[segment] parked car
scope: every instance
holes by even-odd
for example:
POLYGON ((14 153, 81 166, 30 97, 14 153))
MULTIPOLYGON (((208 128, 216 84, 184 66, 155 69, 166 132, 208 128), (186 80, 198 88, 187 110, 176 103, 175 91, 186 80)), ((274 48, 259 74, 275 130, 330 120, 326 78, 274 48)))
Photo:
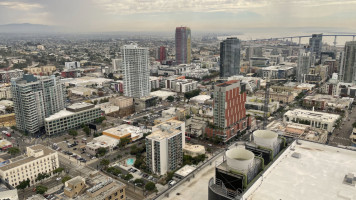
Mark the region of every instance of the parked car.
POLYGON ((56 180, 59 181, 63 178, 60 177, 57 177, 56 180))

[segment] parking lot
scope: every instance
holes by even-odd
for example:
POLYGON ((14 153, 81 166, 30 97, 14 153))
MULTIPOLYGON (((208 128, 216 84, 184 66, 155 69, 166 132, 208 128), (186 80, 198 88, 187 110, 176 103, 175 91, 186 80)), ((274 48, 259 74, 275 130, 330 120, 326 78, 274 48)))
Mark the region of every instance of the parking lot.
POLYGON ((64 154, 76 159, 80 162, 86 163, 86 162, 91 160, 96 159, 96 157, 85 152, 85 147, 86 143, 91 141, 93 139, 83 136, 79 136, 74 139, 72 138, 66 140, 58 143, 53 143, 52 148, 63 153, 64 154))

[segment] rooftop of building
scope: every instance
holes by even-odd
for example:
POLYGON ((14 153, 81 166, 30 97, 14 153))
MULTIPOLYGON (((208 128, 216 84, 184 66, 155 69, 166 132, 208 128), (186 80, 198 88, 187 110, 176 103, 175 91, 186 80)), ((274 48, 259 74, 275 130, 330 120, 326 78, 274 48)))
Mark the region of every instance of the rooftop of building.
POLYGON ((83 103, 78 103, 72 104, 72 105, 67 107, 67 108, 60 111, 46 118, 45 117, 45 121, 50 121, 61 118, 65 117, 70 116, 78 112, 90 109, 91 108, 98 108, 98 106, 94 106, 94 105, 90 103, 82 102, 83 103))
POLYGON ((67 181, 66 183, 73 185, 76 185, 82 183, 84 181, 85 183, 85 179, 84 178, 80 176, 77 176, 67 181))
POLYGON ((187 143, 186 143, 183 149, 186 150, 193 152, 205 152, 205 147, 202 145, 194 145, 187 143))
POLYGON ((196 167, 189 165, 185 165, 185 166, 175 172, 175 174, 181 177, 185 177, 186 176, 192 172, 196 169, 196 167))
POLYGON ((223 87, 230 86, 231 85, 240 82, 237 80, 230 80, 228 81, 227 81, 223 83, 218 84, 215 86, 219 87, 223 87))
POLYGON ((49 155, 52 154, 56 153, 55 151, 46 147, 41 144, 37 144, 26 148, 29 148, 35 151, 43 151, 43 155, 39 156, 40 157, 26 156, 22 155, 11 159, 9 164, 6 164, 0 167, 0 170, 5 171, 22 165, 33 161, 49 155))
POLYGON ((94 180, 96 184, 92 187, 87 190, 86 193, 76 198, 78 200, 89 200, 87 199, 94 200, 100 200, 104 199, 109 195, 120 189, 122 189, 126 187, 126 185, 122 183, 111 178, 110 178, 103 176, 98 176, 97 180, 94 180), (104 190, 97 195, 92 197, 91 194, 95 193, 96 192, 100 190, 104 190), (109 186, 107 185, 111 185, 110 187, 105 190, 102 189, 109 186), (100 182, 99 180, 100 178, 100 182))
POLYGON ((132 133, 141 132, 142 130, 141 128, 127 124, 122 124, 116 127, 105 130, 103 132, 111 134, 117 136, 122 137, 132 133))
POLYGON ((175 129, 179 126, 181 126, 184 122, 172 119, 164 122, 157 125, 152 128, 152 132, 149 136, 145 137, 149 139, 159 140, 173 136, 183 131, 175 129))
POLYGON ((331 122, 336 121, 338 118, 339 120, 340 115, 333 114, 322 112, 313 111, 309 110, 297 109, 293 109, 295 110, 290 110, 285 113, 285 115, 287 115, 298 118, 299 117, 305 117, 311 119, 331 122))
POLYGON ((277 70, 275 71, 282 70, 289 70, 294 68, 291 66, 285 66, 281 65, 283 66, 277 65, 279 66, 271 66, 263 68, 263 70, 277 70))
POLYGON ((263 179, 260 179, 245 192, 242 199, 253 200, 286 199, 313 199, 315 200, 356 199, 355 187, 344 182, 345 176, 351 173, 355 174, 356 158, 356 151, 353 151, 325 145, 306 141, 299 140, 286 149, 283 153, 263 174, 263 179))

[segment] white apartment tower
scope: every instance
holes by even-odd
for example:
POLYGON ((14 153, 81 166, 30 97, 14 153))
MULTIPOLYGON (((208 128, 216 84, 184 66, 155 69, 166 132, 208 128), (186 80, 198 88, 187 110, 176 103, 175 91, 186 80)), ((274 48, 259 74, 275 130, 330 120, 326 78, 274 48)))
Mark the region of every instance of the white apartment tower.
POLYGON ((146 137, 146 160, 148 168, 151 172, 156 174, 163 175, 170 171, 176 170, 183 162, 183 148, 185 144, 185 123, 181 121, 175 120, 169 120, 153 127, 152 128, 152 134, 146 137))
POLYGON ((60 80, 53 75, 50 77, 42 77, 38 79, 32 75, 24 75, 23 78, 15 79, 11 79, 11 90, 13 98, 14 108, 16 119, 16 125, 18 129, 26 132, 30 134, 34 134, 44 130, 44 119, 49 116, 54 114, 65 108, 66 96, 66 90, 64 84, 60 82, 60 80))
POLYGON ((127 96, 137 98, 148 96, 150 91, 149 84, 149 80, 148 57, 148 48, 137 47, 137 44, 131 44, 129 45, 124 45, 121 50, 122 54, 122 64, 124 76, 124 95, 127 96))

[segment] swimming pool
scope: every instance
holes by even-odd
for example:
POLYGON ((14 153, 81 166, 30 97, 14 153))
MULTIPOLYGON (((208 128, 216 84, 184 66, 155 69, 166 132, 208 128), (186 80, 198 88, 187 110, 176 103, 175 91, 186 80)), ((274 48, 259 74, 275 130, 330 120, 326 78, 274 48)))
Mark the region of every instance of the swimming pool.
POLYGON ((130 158, 126 160, 126 164, 131 166, 132 165, 134 164, 134 158, 130 158))

